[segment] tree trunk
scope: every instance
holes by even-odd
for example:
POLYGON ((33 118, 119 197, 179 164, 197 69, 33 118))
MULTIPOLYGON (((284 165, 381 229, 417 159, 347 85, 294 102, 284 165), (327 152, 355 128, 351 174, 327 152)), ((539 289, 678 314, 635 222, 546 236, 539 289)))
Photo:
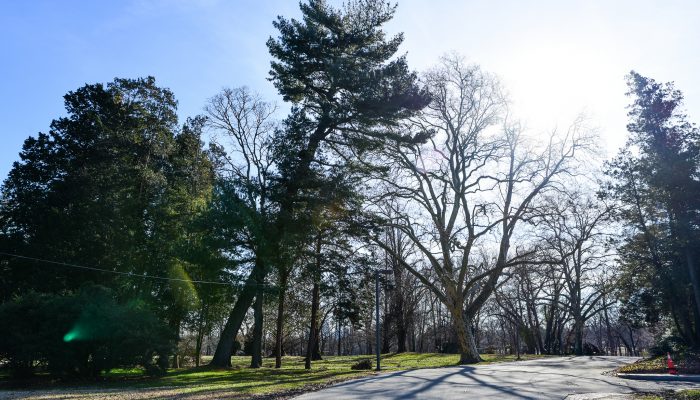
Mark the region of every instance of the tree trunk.
POLYGON ((514 345, 516 353, 516 360, 520 360, 521 359, 520 354, 520 343, 521 339, 520 335, 521 331, 521 327, 516 322, 515 327, 515 336, 514 345))
POLYGON ((337 326, 337 355, 340 356, 341 354, 341 325, 340 318, 338 317, 336 322, 337 326))
POLYGON ((453 319, 454 328, 460 353, 460 357, 459 364, 471 364, 480 362, 482 360, 479 355, 471 328, 471 323, 470 318, 467 317, 461 307, 461 302, 455 302, 459 305, 450 309, 453 319))
MULTIPOLYGON (((176 333, 176 344, 179 344, 180 340, 180 324, 181 324, 180 320, 176 320, 171 323, 171 324, 173 328, 172 328, 176 333)), ((176 346, 175 353, 176 354, 173 354, 172 364, 172 368, 177 369, 181 368, 180 367, 180 357, 179 350, 176 346)))
POLYGON ((304 369, 311 369, 311 360, 321 360, 321 355, 318 349, 318 310, 321 304, 321 236, 320 233, 316 238, 316 261, 315 270, 313 271, 314 285, 313 289, 311 291, 311 320, 309 324, 309 342, 306 346, 306 358, 304 361, 304 369))
POLYGON ((254 321, 251 362, 250 367, 253 368, 260 368, 262 365, 262 352, 263 320, 263 304, 264 298, 262 285, 260 285, 257 290, 254 307, 254 321))
MULTIPOLYGON (((381 353, 390 353, 392 331, 391 327, 393 323, 394 315, 391 309, 390 301, 392 301, 390 295, 384 295, 383 298, 383 307, 384 311, 383 316, 383 321, 380 326, 381 330, 381 353)), ((380 286, 381 289, 381 283, 380 286)))
POLYGON ((197 328, 197 332, 195 348, 195 366, 199 367, 201 363, 202 346, 205 328, 206 321, 208 312, 208 302, 203 302, 198 321, 197 328))
POLYGON ((613 343, 615 342, 612 328, 609 316, 607 300, 604 296, 603 301, 603 312, 604 320, 606 328, 607 342, 608 340, 609 355, 617 356, 619 345, 619 343, 613 343))
POLYGON ((312 361, 318 361, 323 359, 321 352, 321 336, 320 327, 317 326, 314 344, 313 346, 312 361))
POLYGON ((579 356, 583 355, 583 328, 584 326, 582 318, 580 316, 576 316, 574 323, 574 351, 575 355, 579 356))
POLYGON ((251 305, 256 294, 257 282, 256 277, 265 276, 265 271, 260 271, 263 266, 256 264, 247 279, 245 285, 238 298, 234 307, 231 311, 221 335, 216 349, 210 365, 218 367, 231 367, 231 359, 234 341, 247 312, 251 305))
POLYGON ((404 309, 404 297, 400 274, 398 274, 397 285, 394 295, 396 296, 396 304, 394 312, 395 314, 396 337, 397 343, 397 353, 401 353, 406 352, 406 348, 407 330, 404 309))
POLYGON ((637 356, 639 355, 637 350, 636 349, 636 345, 634 339, 634 335, 631 327, 627 329, 629 329, 630 335, 631 346, 632 354, 633 356, 637 356))
POLYGON ((195 346, 195 367, 199 367, 201 363, 201 358, 202 340, 202 336, 198 333, 195 346))
POLYGON ((281 272, 278 296, 278 308, 276 326, 275 360, 275 368, 281 368, 282 364, 282 353, 283 332, 284 310, 284 303, 286 292, 288 275, 287 271, 279 271, 281 272))
MULTIPOLYGON (((257 263, 246 280, 246 284, 239 296, 226 322, 210 365, 218 367, 230 367, 233 344, 246 314, 252 303, 256 292, 256 279, 261 277, 263 282, 267 274, 267 269, 257 263)), ((325 124, 319 124, 306 147, 299 154, 299 162, 292 176, 287 183, 284 199, 280 206, 280 215, 292 215, 288 212, 293 209, 295 198, 300 189, 300 177, 304 176, 308 170, 323 136, 327 134, 325 124)), ((285 226, 294 222, 284 219, 277 219, 276 225, 279 238, 284 235, 285 226)), ((278 357, 281 357, 281 342, 279 348, 278 357)))
POLYGON ((693 337, 693 341, 696 346, 700 341, 700 329, 697 325, 700 320, 700 282, 697 275, 696 265, 695 264, 691 248, 690 250, 686 245, 685 250, 686 262, 692 289, 695 308, 695 317, 696 325, 693 337))
POLYGON ((305 362, 305 369, 311 369, 311 360, 320 360, 321 357, 318 351, 318 312, 320 300, 320 285, 317 279, 314 279, 314 283, 312 291, 312 303, 311 312, 310 331, 305 362))

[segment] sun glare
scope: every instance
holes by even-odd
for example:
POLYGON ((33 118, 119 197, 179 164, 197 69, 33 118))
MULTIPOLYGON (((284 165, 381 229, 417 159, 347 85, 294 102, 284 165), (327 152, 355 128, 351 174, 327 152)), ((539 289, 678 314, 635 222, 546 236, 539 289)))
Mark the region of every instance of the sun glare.
MULTIPOLYGON (((524 120, 527 126, 538 131, 546 131, 557 128, 566 128, 580 113, 589 117, 594 124, 602 118, 619 113, 624 119, 624 104, 618 104, 619 99, 607 98, 600 94, 608 92, 611 85, 624 92, 624 80, 625 68, 619 64, 613 54, 607 48, 597 48, 587 44, 567 42, 554 40, 531 41, 528 45, 520 46, 512 57, 512 62, 507 63, 499 74, 510 97, 515 116, 524 120)), ((620 127, 624 129, 624 123, 621 118, 620 127)), ((613 143, 619 140, 615 137, 611 137, 613 143)))

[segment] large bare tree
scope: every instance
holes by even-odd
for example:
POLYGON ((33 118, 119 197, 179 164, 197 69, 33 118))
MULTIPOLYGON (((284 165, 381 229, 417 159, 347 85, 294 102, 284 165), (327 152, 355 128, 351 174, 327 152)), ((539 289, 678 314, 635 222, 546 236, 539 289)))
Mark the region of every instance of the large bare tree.
MULTIPOLYGON (((396 204, 386 222, 390 227, 401 230, 417 249, 427 267, 420 269, 397 254, 395 259, 402 261, 405 269, 420 279, 449 310, 453 323, 462 364, 480 362, 472 328, 472 320, 498 284, 505 270, 526 263, 537 249, 513 244, 517 239, 520 222, 531 217, 534 200, 551 190, 560 190, 559 178, 570 173, 576 154, 588 144, 581 124, 575 123, 564 134, 553 133, 544 144, 528 141, 519 125, 508 122, 506 104, 496 79, 476 66, 465 65, 462 59, 455 55, 445 57, 439 65, 424 75, 424 81, 432 96, 432 101, 419 118, 410 121, 410 128, 422 131, 433 131, 433 137, 425 144, 393 146, 385 155, 391 159, 390 173, 382 181, 382 191, 376 198, 383 206, 375 208, 380 214, 387 204, 396 204), (388 203, 382 200, 388 197, 399 200, 388 203)), ((375 242, 389 253, 396 251, 377 235, 375 242)))

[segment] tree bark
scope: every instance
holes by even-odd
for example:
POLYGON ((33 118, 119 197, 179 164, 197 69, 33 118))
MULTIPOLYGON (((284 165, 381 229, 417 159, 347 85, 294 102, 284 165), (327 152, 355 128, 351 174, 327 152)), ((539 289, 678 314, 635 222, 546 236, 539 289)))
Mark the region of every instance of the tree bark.
POLYGON ((321 356, 318 349, 319 341, 318 313, 320 306, 320 287, 322 260, 321 261, 322 240, 320 232, 316 239, 315 250, 315 264, 313 274, 312 272, 313 280, 311 314, 309 339, 307 346, 307 352, 305 360, 305 369, 311 369, 311 360, 320 360, 321 356))
MULTIPOLYGON (((180 326, 181 322, 179 319, 172 322, 171 321, 172 328, 176 333, 176 343, 179 343, 180 339, 180 326)), ((180 367, 180 356, 179 351, 176 346, 176 351, 173 355, 172 364, 171 363, 172 368, 177 369, 181 368, 180 367)))
POLYGON ((461 308, 461 304, 455 307, 451 307, 450 311, 452 315, 455 332, 460 353, 460 357, 459 364, 471 364, 479 362, 483 360, 480 358, 473 333, 471 329, 471 321, 461 308))
POLYGON ((320 284, 315 279, 312 291, 312 297, 311 318, 309 339, 307 347, 307 352, 305 360, 305 369, 311 369, 311 360, 320 360, 321 356, 318 351, 318 312, 320 300, 320 284))
POLYGON ((695 308, 695 317, 696 325, 693 337, 693 341, 696 346, 700 340, 700 329, 697 325, 700 320, 700 282, 697 275, 697 271, 693 255, 692 254, 692 250, 686 246, 685 249, 685 255, 688 272, 691 283, 695 308))
POLYGON ((202 346, 205 328, 206 321, 208 312, 208 302, 203 302, 198 321, 197 328, 197 332, 195 348, 195 366, 199 367, 201 363, 202 346))
POLYGON ((251 362, 250 367, 253 368, 260 368, 262 365, 262 344, 263 322, 263 304, 264 298, 262 285, 260 285, 257 290, 254 307, 254 321, 251 362))
POLYGON ((384 296, 384 320, 381 325, 381 337, 382 341, 381 348, 381 353, 389 353, 391 344, 391 327, 393 323, 393 314, 390 309, 389 302, 389 296, 384 296))
POLYGON ((574 351, 575 355, 579 356, 583 355, 583 330, 584 324, 582 318, 579 316, 575 316, 574 327, 574 351))
POLYGON ((340 319, 338 316, 337 319, 336 323, 337 329, 337 355, 340 356, 341 354, 341 324, 340 319))
POLYGON ((395 305, 394 313, 395 315, 396 337, 397 343, 397 353, 401 353, 406 352, 406 347, 407 331, 405 313, 405 295, 403 287, 403 276, 399 266, 397 264, 394 269, 394 274, 396 283, 396 287, 394 291, 395 305))
POLYGON ((278 295, 278 308, 276 326, 275 360, 275 368, 281 368, 282 364, 282 353, 283 333, 284 311, 284 303, 287 287, 288 271, 280 271, 281 274, 280 279, 280 283, 278 295))
POLYGON ((256 277, 265 275, 265 271, 260 271, 262 266, 256 264, 247 279, 245 285, 240 294, 233 309, 230 313, 223 330, 210 365, 218 367, 231 367, 231 359, 234 341, 247 312, 251 305, 256 294, 257 282, 256 277))

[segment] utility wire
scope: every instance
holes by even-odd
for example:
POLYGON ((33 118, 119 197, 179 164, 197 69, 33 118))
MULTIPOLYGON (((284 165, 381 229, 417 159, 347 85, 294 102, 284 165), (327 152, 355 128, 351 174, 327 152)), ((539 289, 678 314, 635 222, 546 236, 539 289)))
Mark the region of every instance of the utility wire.
POLYGON ((130 272, 116 271, 94 267, 80 265, 43 259, 33 257, 25 256, 3 252, 0 252, 0 255, 29 260, 79 269, 96 271, 141 278, 169 281, 188 282, 202 284, 209 284, 233 286, 256 286, 260 285, 265 286, 269 286, 271 285, 254 283, 250 284, 246 283, 242 284, 236 283, 231 283, 215 281, 195 280, 188 279, 174 278, 152 275, 138 274, 130 272))

